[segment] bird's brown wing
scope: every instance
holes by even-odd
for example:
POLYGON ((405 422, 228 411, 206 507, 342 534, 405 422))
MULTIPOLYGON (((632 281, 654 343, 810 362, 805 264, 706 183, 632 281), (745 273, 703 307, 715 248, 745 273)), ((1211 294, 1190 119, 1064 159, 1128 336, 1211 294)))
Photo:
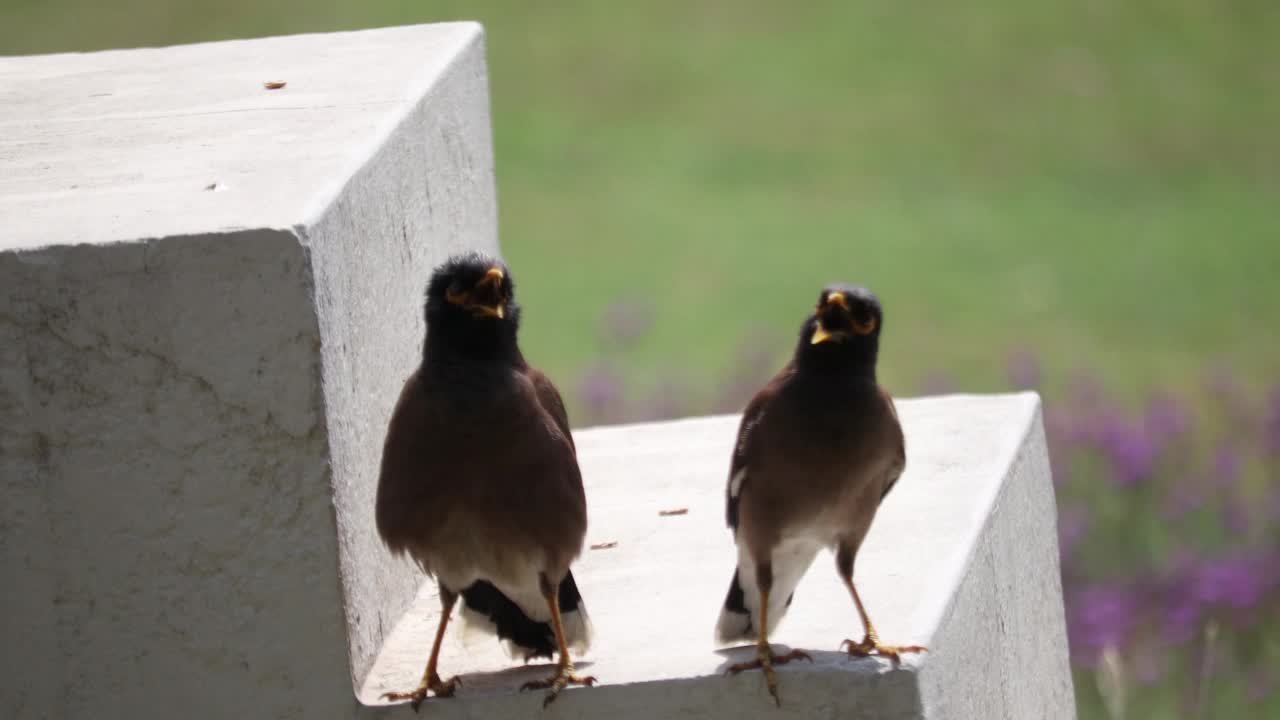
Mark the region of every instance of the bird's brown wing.
MULTIPOLYGON (((568 533, 564 542, 576 537, 576 547, 580 545, 586 529, 586 508, 585 491, 576 457, 576 450, 565 405, 556 387, 547 376, 535 368, 526 365, 521 371, 532 385, 538 405, 551 420, 568 445, 568 452, 558 451, 552 446, 541 445, 536 454, 559 468, 548 476, 562 478, 560 489, 564 495, 555 495, 565 501, 553 511, 548 509, 549 516, 558 518, 561 524, 568 533)), ((577 556, 575 549, 571 554, 577 556)))
POLYGON ((885 483, 880 497, 881 502, 896 484, 905 468, 905 441, 898 417, 893 399, 883 388, 879 388, 879 395, 887 409, 893 437, 894 446, 892 463, 885 474, 885 483))
POLYGON ((743 412, 732 456, 726 491, 726 520, 728 527, 736 532, 738 525, 740 497, 748 480, 747 471, 748 461, 752 455, 753 433, 763 418, 769 404, 786 378, 791 372, 791 365, 784 369, 753 397, 743 412))
POLYGON ((414 545, 415 530, 424 520, 423 513, 430 515, 426 522, 435 521, 444 511, 448 495, 432 498, 432 502, 416 502, 431 491, 423 486, 431 480, 430 474, 422 472, 423 442, 431 436, 427 433, 429 404, 419 371, 415 371, 406 381, 390 419, 384 444, 375 505, 378 532, 394 553, 404 552, 414 545))
POLYGON ((548 377, 536 368, 528 367, 525 372, 532 382, 538 399, 543 408, 552 418, 569 443, 576 453, 576 448, 572 435, 566 409, 562 399, 557 389, 548 377))

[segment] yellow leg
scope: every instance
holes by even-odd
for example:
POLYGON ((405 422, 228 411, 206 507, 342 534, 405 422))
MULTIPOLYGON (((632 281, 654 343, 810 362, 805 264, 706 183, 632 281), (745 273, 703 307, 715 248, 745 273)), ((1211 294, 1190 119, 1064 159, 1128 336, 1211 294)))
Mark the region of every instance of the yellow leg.
POLYGON ((926 647, 917 645, 899 646, 886 645, 881 643, 877 632, 872 624, 851 578, 841 576, 851 594, 864 628, 864 639, 857 643, 847 639, 841 643, 840 649, 844 649, 847 645, 849 655, 863 657, 869 656, 873 654, 888 657, 896 665, 900 663, 900 653, 919 652, 927 651, 926 647))
POLYGON ((397 700, 409 700, 415 712, 430 691, 437 697, 451 697, 462 682, 457 676, 444 683, 437 673, 438 656, 445 632, 457 595, 442 588, 442 613, 437 629, 433 645, 425 671, 418 687, 412 692, 390 692, 382 694, 384 699, 397 700))
POLYGON ((774 698, 776 705, 780 706, 776 675, 773 666, 784 664, 796 659, 813 660, 808 654, 800 650, 794 650, 783 655, 774 655, 768 641, 767 633, 768 623, 768 590, 762 590, 760 594, 760 606, 757 648, 757 658, 751 661, 734 664, 727 669, 727 673, 736 674, 744 670, 760 668, 764 674, 770 695, 774 698))
POLYGON ((544 700, 544 708, 556 699, 561 691, 568 685, 573 684, 591 686, 596 682, 596 678, 591 676, 579 676, 575 674, 564 634, 558 601, 558 589, 544 582, 544 595, 550 610, 553 629, 559 654, 559 660, 555 674, 546 679, 526 682, 520 690, 550 688, 549 692, 544 700))

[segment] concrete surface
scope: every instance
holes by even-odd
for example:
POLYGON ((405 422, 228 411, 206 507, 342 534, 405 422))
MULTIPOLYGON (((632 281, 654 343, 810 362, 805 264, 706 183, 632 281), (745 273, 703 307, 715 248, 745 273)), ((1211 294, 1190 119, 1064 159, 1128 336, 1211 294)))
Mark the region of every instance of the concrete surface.
POLYGON ((177 713, 190 717, 344 717, 361 712, 353 688, 364 679, 383 638, 412 599, 420 579, 405 562, 391 562, 373 534, 372 494, 382 434, 400 385, 421 354, 423 288, 431 267, 458 248, 498 250, 483 36, 478 24, 462 23, 101 53, 0 58, 0 409, 0 718, 135 718, 177 713), (282 90, 263 89, 269 79, 288 82, 282 90))
MULTIPOLYGON (((844 638, 861 639, 856 612, 825 551, 797 589, 792 608, 773 637, 776 646, 807 649, 815 659, 779 668, 782 708, 774 708, 758 672, 723 677, 726 665, 752 657, 752 647, 716 650, 712 632, 737 557, 724 522, 724 483, 738 419, 734 415, 575 432, 590 507, 589 544, 615 542, 613 548, 586 551, 574 571, 596 630, 595 646, 578 666, 601 681, 595 688, 568 688, 544 717, 624 717, 967 718, 1054 719, 1075 717, 1057 554, 1055 504, 1037 395, 1023 394, 899 401, 909 451, 906 473, 880 510, 855 568, 855 581, 885 642, 929 645, 930 653, 910 658, 897 671, 882 659, 851 660, 836 649, 844 638), (687 514, 663 517, 659 511, 682 508, 687 514)), ((456 623, 447 634, 440 667, 441 676, 464 675, 464 684, 456 698, 428 701, 421 713, 434 718, 530 717, 537 715, 541 695, 515 692, 522 682, 547 674, 549 665, 523 666, 505 657, 495 640, 464 634, 456 623)), ((440 611, 433 583, 426 583, 412 610, 394 630, 361 692, 362 701, 378 704, 381 693, 416 686, 440 611)))

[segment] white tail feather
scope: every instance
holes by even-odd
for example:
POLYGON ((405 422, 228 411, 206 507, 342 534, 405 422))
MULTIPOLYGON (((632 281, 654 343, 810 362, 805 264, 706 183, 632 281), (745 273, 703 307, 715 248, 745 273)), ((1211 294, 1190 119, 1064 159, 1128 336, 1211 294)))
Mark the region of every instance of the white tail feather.
MULTIPOLYGON (((789 538, 775 547, 772 556, 773 583, 770 591, 767 634, 771 635, 785 614, 792 594, 823 544, 811 538, 789 538)), ((722 608, 717 625, 716 640, 720 645, 756 640, 760 607, 760 594, 756 579, 756 563, 740 545, 737 577, 742 593, 742 601, 748 613, 735 612, 727 607, 722 608)))

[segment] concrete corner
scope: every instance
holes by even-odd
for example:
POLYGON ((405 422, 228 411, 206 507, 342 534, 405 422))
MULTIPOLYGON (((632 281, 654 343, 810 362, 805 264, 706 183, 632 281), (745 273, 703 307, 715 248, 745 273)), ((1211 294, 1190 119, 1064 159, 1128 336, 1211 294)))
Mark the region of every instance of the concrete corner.
POLYGON ((406 564, 392 562, 377 542, 370 510, 382 432, 401 383, 421 354, 423 285, 433 265, 460 248, 498 251, 483 36, 477 24, 460 23, 99 53, 0 58, 1 134, 7 139, 0 169, 0 578, 3 586, 0 715, 7 717, 147 717, 163 711, 210 717, 332 717, 359 712, 352 687, 366 675, 383 638, 413 597, 419 579, 406 564))

